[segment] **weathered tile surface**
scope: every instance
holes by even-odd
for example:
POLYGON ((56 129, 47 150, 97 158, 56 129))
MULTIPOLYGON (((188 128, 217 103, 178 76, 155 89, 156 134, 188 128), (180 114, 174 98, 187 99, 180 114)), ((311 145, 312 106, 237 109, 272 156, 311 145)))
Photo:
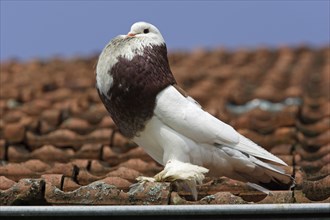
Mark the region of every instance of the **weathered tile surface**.
POLYGON ((138 176, 152 176, 163 168, 152 160, 142 149, 121 135, 99 99, 95 89, 94 68, 97 57, 64 60, 60 59, 51 59, 46 61, 32 60, 27 62, 11 61, 1 63, 0 91, 0 205, 22 205, 26 204, 45 205, 81 205, 188 204, 212 204, 297 203, 330 202, 330 51, 329 47, 315 49, 302 46, 298 48, 283 47, 276 49, 261 48, 253 50, 228 51, 224 49, 216 49, 208 51, 200 49, 190 52, 176 52, 169 55, 172 70, 180 86, 199 102, 210 113, 233 126, 240 132, 280 157, 290 165, 288 169, 296 178, 296 187, 288 191, 273 191, 268 195, 256 191, 239 182, 223 177, 215 179, 207 178, 203 186, 199 186, 198 200, 194 201, 189 192, 181 191, 167 183, 148 183, 137 188, 130 188, 138 176))

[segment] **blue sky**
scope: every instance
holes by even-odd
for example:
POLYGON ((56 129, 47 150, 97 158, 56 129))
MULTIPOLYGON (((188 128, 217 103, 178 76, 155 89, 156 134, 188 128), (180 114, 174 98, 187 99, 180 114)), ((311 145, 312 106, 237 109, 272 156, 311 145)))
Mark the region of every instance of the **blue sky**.
POLYGON ((1 29, 0 60, 6 60, 12 58, 26 60, 36 58, 50 58, 54 56, 72 57, 93 55, 99 52, 109 40, 119 34, 124 34, 128 32, 132 23, 143 20, 152 23, 160 29, 169 49, 179 49, 190 50, 196 48, 210 48, 221 47, 234 49, 242 47, 253 48, 261 46, 277 47, 284 45, 294 46, 305 44, 318 47, 329 44, 329 0, 323 1, 190 1, 101 1, 33 1, 1 0, 1 29))

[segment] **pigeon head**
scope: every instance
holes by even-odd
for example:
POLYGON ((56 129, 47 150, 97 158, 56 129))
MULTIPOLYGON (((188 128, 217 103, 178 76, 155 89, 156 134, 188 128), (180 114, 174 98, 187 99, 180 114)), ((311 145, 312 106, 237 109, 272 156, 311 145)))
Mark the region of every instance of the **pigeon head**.
POLYGON ((143 22, 135 22, 131 27, 130 31, 127 35, 127 37, 135 37, 143 41, 150 42, 150 44, 161 45, 159 44, 164 44, 165 42, 159 30, 153 25, 149 23, 143 22))
POLYGON ((158 56, 165 56, 167 62, 167 51, 165 42, 159 30, 153 25, 149 23, 143 22, 136 22, 131 26, 130 30, 127 35, 119 35, 111 40, 106 46, 103 50, 99 57, 98 63, 96 68, 96 72, 97 86, 99 90, 103 95, 107 95, 109 88, 112 87, 113 81, 113 75, 111 72, 114 66, 118 63, 120 59, 125 59, 129 61, 138 56, 144 56, 147 50, 155 49, 152 52, 158 56), (162 51, 156 52, 157 48, 161 48, 162 51))

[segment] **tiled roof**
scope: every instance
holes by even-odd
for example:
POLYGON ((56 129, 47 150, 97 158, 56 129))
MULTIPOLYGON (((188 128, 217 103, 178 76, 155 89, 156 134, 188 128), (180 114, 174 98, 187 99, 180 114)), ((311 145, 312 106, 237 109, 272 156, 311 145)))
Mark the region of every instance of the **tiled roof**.
POLYGON ((69 59, 34 60, 29 62, 11 61, 1 63, 0 128, 0 205, 18 205, 23 204, 46 205, 78 205, 93 204, 97 205, 174 204, 203 204, 300 203, 330 203, 330 47, 315 49, 303 46, 298 48, 285 47, 276 49, 261 48, 253 50, 244 50, 230 51, 223 49, 207 50, 197 50, 190 52, 172 52, 169 58, 172 70, 180 86, 199 102, 208 111, 217 117, 233 126, 241 133, 283 159, 289 166, 288 170, 296 177, 297 187, 288 191, 274 191, 269 195, 263 194, 252 189, 240 182, 221 177, 214 179, 207 178, 204 185, 200 186, 198 200, 194 201, 188 192, 178 191, 168 183, 147 183, 142 191, 129 192, 129 187, 136 182, 135 178, 141 175, 152 176, 163 168, 150 158, 142 149, 123 137, 118 131, 102 104, 95 89, 94 68, 98 57, 69 59))

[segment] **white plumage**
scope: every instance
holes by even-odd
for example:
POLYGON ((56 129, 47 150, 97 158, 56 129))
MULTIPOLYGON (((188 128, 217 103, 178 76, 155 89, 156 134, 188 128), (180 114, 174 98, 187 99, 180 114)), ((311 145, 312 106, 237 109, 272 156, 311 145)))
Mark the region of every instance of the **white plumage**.
MULTIPOLYGON (((139 145, 144 148, 149 155, 158 162, 166 167, 152 179, 140 177, 139 181, 174 181, 178 180, 185 183, 191 190, 196 200, 197 196, 196 184, 200 184, 206 173, 213 176, 226 176, 238 180, 250 183, 252 187, 265 191, 263 187, 255 184, 267 184, 273 182, 281 184, 288 184, 292 183, 292 178, 276 165, 288 166, 285 162, 238 133, 235 129, 203 110, 191 97, 182 95, 175 86, 169 85, 157 93, 152 117, 144 122, 144 129, 137 132, 132 139, 139 145)), ((120 100, 108 95, 115 83, 111 70, 117 63, 119 58, 124 58, 129 62, 136 56, 144 57, 149 66, 154 65, 152 56, 143 54, 146 48, 151 49, 155 46, 165 45, 164 39, 156 27, 144 22, 138 22, 133 25, 127 36, 121 35, 112 40, 103 50, 98 62, 96 74, 97 84, 100 95, 108 110, 112 108, 110 99, 120 100)), ((134 82, 130 83, 124 92, 129 92, 134 82)), ((169 69, 167 74, 172 74, 169 69)), ((120 73, 116 73, 118 78, 120 73)), ((121 83, 117 89, 121 88, 121 83)), ((113 111, 114 116, 117 113, 113 111)))
MULTIPOLYGON (((285 162, 238 133, 230 126, 217 119, 204 110, 189 98, 184 96, 179 92, 173 86, 169 86, 158 94, 153 118, 147 124, 145 130, 132 140, 144 148, 157 162, 166 166, 162 172, 165 180, 172 173, 177 174, 171 179, 180 179, 180 173, 185 176, 190 173, 198 179, 197 183, 200 182, 201 176, 209 171, 212 176, 225 176, 242 181, 252 183, 257 181, 268 182, 272 181, 274 177, 285 183, 289 183, 291 179, 283 170, 271 164, 274 163, 287 166, 285 162), (208 169, 201 169, 198 175, 190 169, 198 170, 196 167, 172 166, 168 166, 168 161, 179 161, 194 164, 208 169)), ((265 190, 264 188, 250 184, 252 187, 265 190)), ((196 190, 191 187, 192 193, 196 190)))

